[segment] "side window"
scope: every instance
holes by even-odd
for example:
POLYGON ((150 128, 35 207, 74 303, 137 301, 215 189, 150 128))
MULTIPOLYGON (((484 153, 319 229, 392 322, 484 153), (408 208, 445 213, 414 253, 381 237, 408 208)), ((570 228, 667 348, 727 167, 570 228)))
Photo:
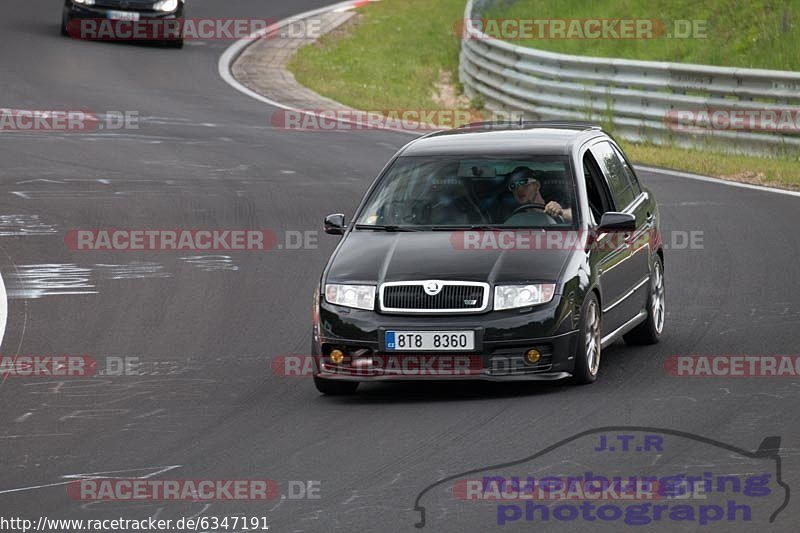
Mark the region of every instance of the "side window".
POLYGON ((638 193, 635 193, 627 176, 622 162, 609 142, 600 142, 590 148, 607 179, 617 210, 624 210, 634 199, 638 193))
POLYGON ((618 147, 612 145, 612 147, 623 167, 624 172, 628 179, 635 196, 638 196, 642 191, 639 181, 635 174, 628 164, 625 158, 618 147))
POLYGON ((613 211, 613 206, 607 186, 603 177, 599 166, 590 151, 586 150, 582 163, 587 193, 587 198, 595 221, 599 221, 603 213, 609 211, 613 211))

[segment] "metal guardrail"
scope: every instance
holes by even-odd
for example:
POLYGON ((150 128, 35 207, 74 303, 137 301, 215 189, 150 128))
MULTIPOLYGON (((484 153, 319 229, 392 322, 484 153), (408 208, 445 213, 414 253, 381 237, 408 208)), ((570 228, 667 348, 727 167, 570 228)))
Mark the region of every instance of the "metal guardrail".
POLYGON ((573 119, 595 121, 612 125, 615 135, 634 141, 647 141, 659 144, 671 143, 679 146, 766 155, 782 152, 799 153, 800 135, 785 131, 756 131, 696 128, 689 130, 677 126, 676 113, 708 111, 796 111, 795 118, 800 117, 800 72, 731 68, 677 63, 600 58, 559 54, 516 45, 490 37, 471 24, 493 0, 467 0, 458 75, 470 99, 479 94, 488 110, 495 111, 513 111, 531 119, 573 119))

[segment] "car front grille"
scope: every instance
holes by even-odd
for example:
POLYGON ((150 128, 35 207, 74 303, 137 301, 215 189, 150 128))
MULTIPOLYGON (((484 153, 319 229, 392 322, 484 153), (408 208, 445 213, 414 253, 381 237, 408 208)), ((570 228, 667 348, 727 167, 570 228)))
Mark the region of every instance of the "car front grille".
POLYGON ((433 295, 427 293, 425 288, 427 281, 415 281, 411 282, 394 282, 381 285, 381 309, 386 312, 411 313, 453 313, 476 312, 485 310, 488 302, 488 284, 475 282, 438 282, 441 286, 439 292, 433 295))
POLYGON ((122 10, 143 11, 153 11, 154 0, 96 0, 94 7, 96 7, 122 10))

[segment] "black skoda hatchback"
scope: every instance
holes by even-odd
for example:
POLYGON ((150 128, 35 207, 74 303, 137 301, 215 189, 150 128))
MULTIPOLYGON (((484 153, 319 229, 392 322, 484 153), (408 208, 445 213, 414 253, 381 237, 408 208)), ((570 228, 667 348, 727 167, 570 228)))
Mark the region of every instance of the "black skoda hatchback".
POLYGON ((484 124, 430 134, 409 143, 394 156, 367 192, 350 223, 339 213, 325 219, 325 232, 344 236, 329 260, 315 295, 312 349, 317 389, 326 394, 352 394, 362 381, 430 379, 551 380, 570 378, 579 383, 591 383, 597 378, 603 348, 621 337, 630 344, 655 344, 663 331, 665 315, 664 261, 659 230, 659 213, 653 194, 644 188, 617 143, 597 126, 573 123, 484 124))

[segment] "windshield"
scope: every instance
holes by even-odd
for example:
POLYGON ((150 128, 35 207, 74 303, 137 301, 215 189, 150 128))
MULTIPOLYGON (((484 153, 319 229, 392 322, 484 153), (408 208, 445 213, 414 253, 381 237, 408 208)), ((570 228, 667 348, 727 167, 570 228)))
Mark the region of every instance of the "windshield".
POLYGON ((414 156, 398 158, 370 195, 356 223, 358 229, 378 229, 383 228, 429 230, 484 227, 505 229, 516 228, 564 228, 573 226, 573 208, 576 204, 575 191, 568 158, 564 156, 550 156, 495 158, 414 156))

